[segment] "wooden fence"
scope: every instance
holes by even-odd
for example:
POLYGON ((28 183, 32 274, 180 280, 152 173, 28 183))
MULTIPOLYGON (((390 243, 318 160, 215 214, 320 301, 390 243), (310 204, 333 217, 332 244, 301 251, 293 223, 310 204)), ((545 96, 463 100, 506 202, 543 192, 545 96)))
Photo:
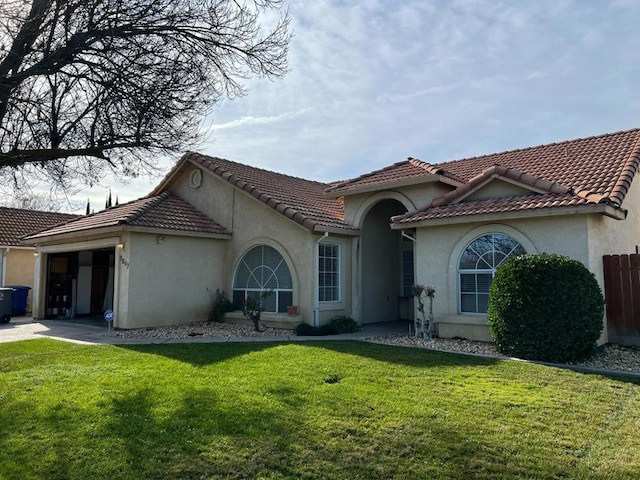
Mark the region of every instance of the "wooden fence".
POLYGON ((609 341, 613 343, 632 345, 640 345, 640 255, 633 254, 631 255, 604 255, 603 260, 605 291, 607 314, 607 321, 609 341))

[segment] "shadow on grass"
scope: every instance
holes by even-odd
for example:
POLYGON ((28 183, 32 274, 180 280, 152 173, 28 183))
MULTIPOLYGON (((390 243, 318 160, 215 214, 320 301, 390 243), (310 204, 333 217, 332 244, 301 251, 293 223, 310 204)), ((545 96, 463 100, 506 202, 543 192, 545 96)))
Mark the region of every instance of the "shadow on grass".
MULTIPOLYGON (((141 353, 159 355, 192 365, 202 367, 245 355, 259 352, 286 345, 292 345, 329 350, 348 355, 354 355, 391 364, 415 367, 481 367, 493 365, 509 360, 504 359, 436 351, 427 349, 371 343, 357 340, 323 340, 319 341, 256 342, 175 344, 151 345, 122 345, 117 347, 141 353)), ((570 365, 551 364, 537 362, 550 368, 560 368, 570 370, 578 374, 603 376, 622 383, 640 384, 640 378, 623 371, 608 374, 570 365)))
POLYGON ((423 367, 431 365, 436 366, 485 366, 495 364, 502 360, 489 358, 434 351, 425 349, 403 347, 349 340, 342 340, 330 341, 324 341, 285 342, 209 343, 148 345, 122 345, 117 347, 140 353, 158 355, 190 364, 194 366, 205 366, 217 363, 240 356, 267 350, 285 345, 294 345, 311 348, 319 348, 349 355, 354 355, 378 361, 407 366, 423 367))
MULTIPOLYGON (((523 434, 517 427, 520 404, 504 403, 505 411, 491 409, 490 384, 502 387, 503 379, 494 371, 486 372, 488 393, 466 388, 465 380, 482 372, 474 371, 442 384, 440 372, 428 372, 430 366, 473 367, 501 362, 497 360, 351 341, 321 342, 152 345, 126 346, 117 360, 118 368, 98 381, 104 360, 97 368, 93 363, 117 347, 71 346, 40 340, 32 346, 78 353, 65 356, 65 370, 78 372, 65 378, 57 368, 49 376, 34 376, 37 384, 21 375, 12 380, 15 387, 6 391, 0 417, 0 475, 14 478, 330 478, 567 478, 582 460, 582 442, 563 436, 564 409, 552 408, 558 400, 519 414, 541 419, 523 434), (364 375, 330 385, 320 381, 324 375, 304 367, 297 371, 291 367, 309 360, 314 367, 323 356, 338 365, 352 361, 364 375), (367 376, 385 375, 391 368, 358 361, 364 358, 391 365, 417 367, 423 371, 402 372, 403 383, 383 385, 367 376), (247 354, 250 360, 226 369, 215 364, 247 354), (560 439, 547 434, 543 443, 535 438, 551 428, 560 439), (430 403, 423 406, 421 393, 435 389, 442 393, 425 395, 430 403), (195 372, 190 367, 213 366, 209 371, 195 372), (185 363, 184 367, 170 362, 162 362, 164 357, 185 363), (265 362, 251 371, 253 360, 265 362), (277 366, 289 359, 292 363, 284 368, 277 366), (273 350, 273 355, 254 355, 273 350), (83 368, 74 370, 76 360, 83 368)), ((624 461, 611 465, 612 478, 631 478, 624 461)), ((515 380, 504 382, 506 387, 520 380, 517 369, 512 369, 515 380)), ((600 392, 610 384, 593 379, 600 392)), ((524 376, 534 387, 538 376, 524 376)), ((502 391, 498 389, 492 398, 500 402, 502 391)), ((608 430, 613 443, 619 431, 608 430)), ((552 397, 564 398, 562 387, 552 397)), ((600 420, 610 420, 605 410, 600 420)), ((538 390, 524 389, 527 396, 538 390)), ((542 375, 549 381, 554 372, 542 375)), ((585 473, 581 478, 599 478, 585 473)))
MULTIPOLYGON (((0 436, 0 465, 9 468, 4 472, 19 478, 27 472, 34 478, 134 478, 157 479, 180 478, 252 478, 276 476, 282 478, 460 478, 460 472, 478 471, 478 447, 475 440, 433 418, 414 418, 411 423, 379 425, 374 411, 345 418, 339 414, 327 418, 327 423, 320 425, 310 422, 310 408, 319 407, 300 392, 283 386, 271 392, 278 400, 270 404, 240 394, 227 397, 214 387, 182 389, 172 405, 151 389, 131 390, 119 394, 98 405, 103 412, 99 421, 87 427, 86 422, 96 422, 96 417, 79 418, 83 413, 71 403, 59 402, 43 410, 24 402, 19 415, 0 410, 0 422, 4 435, 0 436), (17 446, 9 441, 14 434, 22 434, 29 419, 40 427, 29 440, 17 446)), ((501 458, 488 450, 482 461, 493 465, 488 470, 500 471, 501 458)))

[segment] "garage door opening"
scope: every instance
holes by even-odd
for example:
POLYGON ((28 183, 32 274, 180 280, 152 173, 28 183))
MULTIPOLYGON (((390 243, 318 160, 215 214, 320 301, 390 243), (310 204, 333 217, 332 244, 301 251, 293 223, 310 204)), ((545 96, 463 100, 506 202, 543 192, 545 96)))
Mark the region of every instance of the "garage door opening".
POLYGON ((115 252, 114 248, 101 249, 75 252, 53 253, 48 255, 45 307, 45 319, 83 319, 87 321, 100 320, 104 321, 102 316, 105 310, 113 308, 114 282, 114 266, 115 252))

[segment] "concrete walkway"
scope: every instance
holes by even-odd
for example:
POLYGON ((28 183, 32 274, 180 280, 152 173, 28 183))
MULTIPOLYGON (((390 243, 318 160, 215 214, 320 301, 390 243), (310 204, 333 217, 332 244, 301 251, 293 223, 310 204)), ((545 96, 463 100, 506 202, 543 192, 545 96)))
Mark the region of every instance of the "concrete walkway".
POLYGON ((312 336, 308 337, 292 335, 288 336, 230 337, 198 337, 165 339, 153 338, 124 338, 116 336, 108 330, 106 322, 102 325, 94 323, 90 324, 57 320, 35 320, 30 317, 15 317, 7 324, 0 324, 0 343, 42 338, 47 337, 75 343, 88 344, 152 344, 252 342, 340 340, 352 340, 365 339, 395 333, 402 333, 406 332, 407 327, 405 322, 391 322, 379 324, 366 325, 358 332, 347 334, 324 336, 312 336))

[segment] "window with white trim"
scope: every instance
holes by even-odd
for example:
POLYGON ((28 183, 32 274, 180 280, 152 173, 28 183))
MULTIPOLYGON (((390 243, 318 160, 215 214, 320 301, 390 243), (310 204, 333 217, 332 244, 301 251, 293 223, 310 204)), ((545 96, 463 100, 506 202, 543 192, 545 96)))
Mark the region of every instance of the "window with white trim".
POLYGON ((263 301, 264 312, 285 313, 288 306, 292 305, 293 297, 292 279, 287 265, 281 254, 272 247, 265 245, 258 245, 247 251, 238 264, 233 283, 233 304, 235 309, 242 309, 245 300, 252 296, 257 296, 266 291, 273 291, 272 295, 267 296, 263 301))
POLYGON ((464 313, 486 313, 488 307, 489 291, 495 272, 499 265, 509 258, 527 253, 519 242, 507 235, 499 233, 493 233, 480 236, 467 245, 460 258, 458 267, 459 287, 459 312, 464 313))
POLYGON ((320 302, 336 302, 340 301, 340 244, 326 243, 323 242, 318 245, 318 298, 320 302))

